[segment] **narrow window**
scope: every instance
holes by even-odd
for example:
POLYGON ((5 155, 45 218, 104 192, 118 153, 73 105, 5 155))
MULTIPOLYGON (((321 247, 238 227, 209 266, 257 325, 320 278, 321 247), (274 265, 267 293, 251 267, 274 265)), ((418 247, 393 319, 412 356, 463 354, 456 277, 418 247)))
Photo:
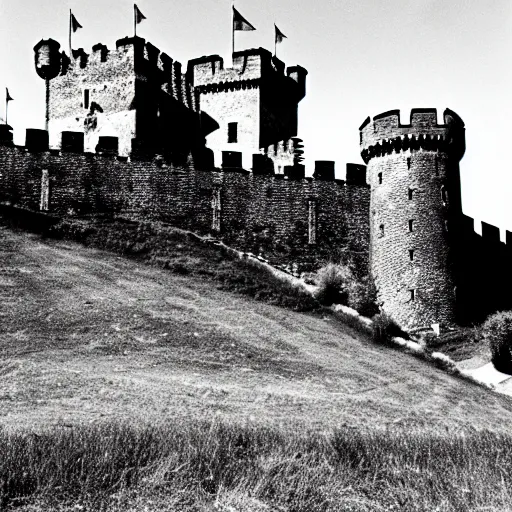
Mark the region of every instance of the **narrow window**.
POLYGON ((212 230, 218 233, 221 229, 221 189, 217 187, 213 189, 211 207, 212 205, 212 230))
POLYGON ((410 261, 414 261, 414 259, 415 251, 413 250, 409 250, 409 255, 410 261))
POLYGON ((445 232, 448 232, 448 220, 445 220, 444 222, 445 232))
POLYGON ((409 171, 410 169, 411 163, 411 159, 409 156, 407 159, 407 167, 409 171))
POLYGON ((308 202, 308 244, 316 244, 317 240, 317 207, 316 200, 310 199, 308 202))
POLYGON ((408 198, 409 200, 413 200, 414 190, 415 189, 409 188, 408 191, 408 198))
POLYGON ((435 170, 436 176, 439 176, 438 159, 437 154, 435 157, 435 170))
POLYGON ((409 225, 409 232, 413 232, 414 230, 414 219, 413 221, 412 219, 408 221, 409 225))
POLYGON ((410 294, 410 301, 414 301, 415 299, 415 290, 413 289, 411 289, 409 290, 410 294))
POLYGON ((50 192, 49 188, 50 188, 49 174, 48 170, 42 170, 41 181, 40 207, 40 211, 49 211, 49 196, 50 192))
POLYGON ((234 143, 238 142, 238 133, 237 127, 238 123, 236 122, 230 122, 232 123, 228 123, 228 143, 234 143))
POLYGON ((385 232, 384 228, 384 224, 381 224, 379 227, 379 235, 381 238, 384 237, 385 232))
POLYGON ((448 201, 448 194, 444 185, 442 186, 441 187, 441 196, 443 204, 445 207, 448 201))
POLYGON ((381 184, 382 184, 382 172, 380 173, 378 173, 378 183, 381 184))
POLYGON ((84 109, 89 109, 90 103, 90 90, 88 89, 84 89, 83 92, 83 105, 84 109))

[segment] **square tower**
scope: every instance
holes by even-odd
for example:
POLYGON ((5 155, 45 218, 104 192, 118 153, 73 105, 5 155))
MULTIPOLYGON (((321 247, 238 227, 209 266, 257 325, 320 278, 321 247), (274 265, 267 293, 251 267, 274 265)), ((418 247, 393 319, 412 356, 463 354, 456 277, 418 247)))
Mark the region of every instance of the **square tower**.
MULTIPOLYGON (((139 37, 131 37, 118 40, 114 52, 101 44, 95 45, 91 54, 87 54, 83 49, 75 50, 71 59, 64 53, 59 54, 59 71, 51 77, 41 76, 47 80, 47 119, 51 147, 59 147, 61 132, 66 131, 84 132, 85 150, 94 152, 100 136, 113 136, 119 138, 119 155, 130 155, 132 148, 132 139, 137 139, 137 146, 161 153, 170 153, 177 160, 186 160, 187 156, 204 144, 200 129, 198 96, 181 71, 181 64, 175 61, 150 43, 139 37)), ((42 41, 35 46, 36 68, 39 74, 40 63, 44 63, 47 41, 42 41)))
POLYGON ((206 56, 189 61, 187 73, 192 84, 199 93, 203 118, 211 120, 210 128, 207 132, 207 146, 213 150, 216 167, 221 165, 223 151, 236 151, 242 153, 242 166, 247 169, 251 167, 252 155, 271 146, 275 147, 297 135, 297 116, 298 104, 305 95, 306 69, 299 66, 290 67, 286 70, 283 62, 272 56, 270 52, 262 48, 257 48, 233 53, 233 67, 225 69, 223 59, 217 55, 206 56))

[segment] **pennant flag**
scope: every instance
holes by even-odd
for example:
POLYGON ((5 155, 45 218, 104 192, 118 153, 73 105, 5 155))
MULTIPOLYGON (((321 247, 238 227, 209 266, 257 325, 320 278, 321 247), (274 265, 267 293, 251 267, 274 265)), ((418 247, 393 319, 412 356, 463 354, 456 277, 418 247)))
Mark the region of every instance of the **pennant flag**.
POLYGON ((274 23, 275 29, 275 41, 276 43, 280 43, 282 42, 284 38, 286 38, 288 37, 284 35, 274 23))
POLYGON ((142 20, 146 19, 146 18, 139 9, 136 4, 134 4, 135 18, 136 24, 140 24, 142 20))
POLYGON ((71 25, 73 33, 75 33, 79 28, 83 28, 81 24, 80 24, 72 13, 71 14, 71 25))
POLYGON ((233 30, 236 31, 252 31, 257 30, 236 10, 234 6, 233 7, 233 30))
POLYGON ((10 95, 7 87, 6 89, 6 102, 10 101, 14 100, 13 99, 10 95))

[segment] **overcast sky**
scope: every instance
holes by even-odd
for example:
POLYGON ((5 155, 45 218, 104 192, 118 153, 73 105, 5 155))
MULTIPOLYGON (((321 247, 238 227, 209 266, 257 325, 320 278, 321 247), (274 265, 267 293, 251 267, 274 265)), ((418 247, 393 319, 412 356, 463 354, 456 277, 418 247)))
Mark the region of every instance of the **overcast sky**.
MULTIPOLYGON (((245 18, 257 28, 256 32, 237 32, 236 50, 261 46, 273 50, 273 22, 288 37, 278 48, 278 56, 289 65, 300 64, 309 70, 306 96, 299 108, 299 136, 304 139, 307 170, 311 175, 315 159, 336 160, 337 177, 344 178, 345 162, 360 162, 358 128, 367 116, 398 108, 402 110, 402 122, 408 122, 410 107, 437 107, 439 116, 447 106, 457 112, 467 124, 467 150, 461 165, 464 213, 512 231, 512 170, 508 154, 512 113, 512 0, 349 0, 236 0, 235 5, 245 18)), ((89 53, 93 44, 101 42, 114 49, 116 40, 133 33, 133 0, 0 0, 0 98, 6 85, 15 101, 9 103, 9 123, 15 128, 15 142, 24 144, 24 128, 44 128, 44 84, 34 70, 33 47, 41 38, 54 38, 67 51, 69 8, 83 26, 74 36, 73 48, 83 47, 89 53)), ((138 27, 138 33, 184 65, 192 58, 217 53, 228 59, 231 45, 231 0, 138 0, 138 7, 147 18, 138 27)), ((0 103, 0 117, 4 115, 3 99, 0 103)))

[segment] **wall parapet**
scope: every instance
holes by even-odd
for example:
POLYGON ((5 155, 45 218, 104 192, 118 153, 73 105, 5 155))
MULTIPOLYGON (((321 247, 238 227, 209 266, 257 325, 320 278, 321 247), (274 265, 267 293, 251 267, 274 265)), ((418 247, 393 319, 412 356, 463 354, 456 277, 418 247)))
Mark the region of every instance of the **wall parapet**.
POLYGON ((449 152, 459 159, 463 156, 465 149, 464 134, 465 130, 463 121, 456 113, 449 109, 444 110, 444 124, 437 124, 437 110, 433 108, 417 108, 411 110, 410 124, 400 124, 400 110, 391 110, 366 119, 360 127, 360 141, 362 157, 366 164, 373 157, 410 150, 441 151, 449 152))

